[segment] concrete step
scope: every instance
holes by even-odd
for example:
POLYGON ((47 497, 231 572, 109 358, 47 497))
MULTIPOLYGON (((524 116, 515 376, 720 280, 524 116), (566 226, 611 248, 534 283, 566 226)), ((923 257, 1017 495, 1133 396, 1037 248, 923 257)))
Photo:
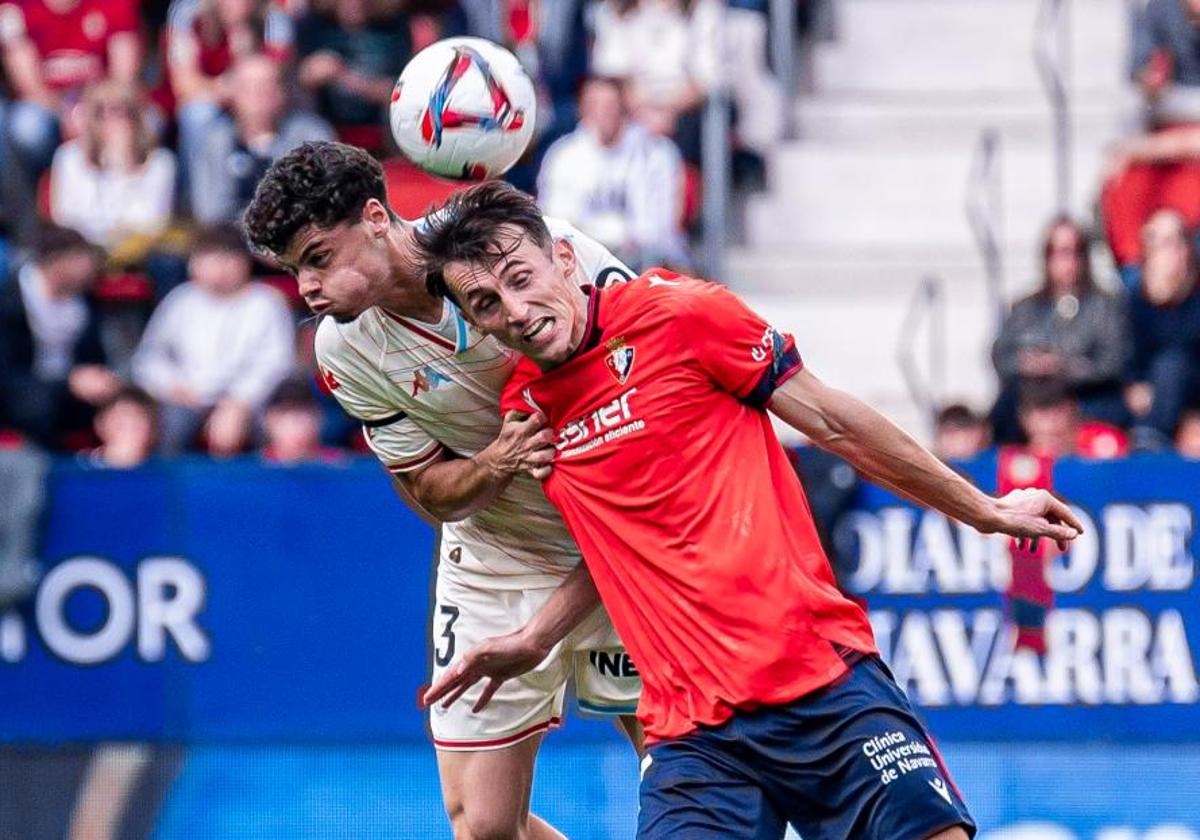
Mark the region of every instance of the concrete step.
MULTIPOLYGON (((997 126, 1007 142, 1053 148, 1055 133, 1054 114, 1047 100, 1039 94, 991 97, 986 100, 972 94, 876 94, 824 94, 801 99, 795 107, 795 123, 800 140, 840 143, 882 143, 972 142, 985 126, 997 126)), ((1126 117, 1134 106, 1120 93, 1073 99, 1071 127, 1075 144, 1106 146, 1122 134, 1126 117)))
MULTIPOLYGON (((825 283, 795 283, 785 291, 742 290, 742 297, 775 326, 794 335, 808 368, 825 381, 864 399, 920 437, 928 439, 928 419, 909 392, 898 361, 906 317, 921 280, 920 275, 908 275, 880 266, 873 282, 865 284, 862 277, 853 292, 837 284, 837 277, 825 283)), ((938 396, 941 400, 963 399, 982 408, 994 394, 995 383, 989 359, 995 318, 985 287, 977 271, 949 277, 944 285, 946 346, 937 349, 938 362, 946 375, 938 396)), ((923 378, 932 378, 929 322, 920 322, 912 335, 914 361, 923 378)))
MULTIPOLYGON (((769 161, 769 192, 751 197, 747 206, 747 244, 759 247, 832 248, 843 250, 865 245, 904 252, 910 248, 966 250, 974 244, 964 210, 974 151, 970 144, 926 144, 920 147, 890 148, 886 146, 797 142, 785 145, 769 161)), ((1002 194, 1001 237, 1006 248, 1020 249, 1037 240, 1057 201, 1053 158, 1050 149, 1003 145, 999 165, 1002 194)), ((1093 148, 1076 148, 1071 207, 1080 215, 1092 204, 1102 160, 1099 150, 1093 148)))
MULTIPOLYGON (((814 72, 816 89, 827 92, 968 91, 981 92, 1042 90, 1032 58, 1039 0, 842 0, 837 5, 839 39, 816 50, 814 72)), ((1127 46, 1127 14, 1124 0, 1088 0, 1073 4, 1071 18, 1070 69, 1074 90, 1118 88, 1122 84, 1127 46)))

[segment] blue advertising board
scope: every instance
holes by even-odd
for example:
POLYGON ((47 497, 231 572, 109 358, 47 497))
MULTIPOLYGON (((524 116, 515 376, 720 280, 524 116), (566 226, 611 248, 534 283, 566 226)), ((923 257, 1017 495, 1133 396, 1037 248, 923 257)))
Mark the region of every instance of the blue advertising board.
MULTIPOLYGON (((46 572, 30 605, 0 616, 0 743, 25 744, 134 740, 187 745, 157 820, 154 837, 329 837, 430 837, 447 835, 433 757, 414 697, 428 675, 428 613, 435 534, 395 499, 386 476, 370 460, 297 468, 196 460, 111 472, 60 462, 52 472, 41 554, 46 572)), ((1084 519, 1088 533, 1049 566, 1056 606, 1047 619, 1048 655, 1014 650, 1003 604, 1009 569, 1004 540, 979 535, 869 486, 834 533, 849 562, 845 583, 867 603, 884 657, 928 720, 981 827, 980 840, 1200 840, 1200 806, 1192 788, 1200 766, 1200 714, 1196 663, 1200 618, 1195 566, 1200 464, 1146 457, 1106 463, 1066 462, 1056 467, 1055 485, 1084 519)), ((636 821, 637 762, 610 726, 576 719, 547 739, 534 790, 534 808, 574 839, 629 837, 636 821)), ((983 458, 967 469, 984 488, 993 486, 995 459, 983 458)))
MULTIPOLYGON (((858 510, 842 518, 834 537, 852 564, 843 584, 867 602, 881 652, 912 699, 925 711, 936 732, 944 739, 1200 741, 1200 687, 1195 658, 1200 646, 1200 591, 1196 578, 1196 510, 1200 497, 1200 464, 1167 457, 1141 457, 1109 462, 1064 461, 1055 467, 1055 490, 1068 500, 1085 525, 1085 534, 1047 566, 1056 602, 1046 621, 1047 655, 1014 649, 1015 635, 1005 619, 1003 602, 1010 571, 1006 539, 983 536, 938 514, 920 510, 874 487, 864 487, 858 510)), ((969 468, 980 487, 995 486, 995 459, 983 457, 969 468)))

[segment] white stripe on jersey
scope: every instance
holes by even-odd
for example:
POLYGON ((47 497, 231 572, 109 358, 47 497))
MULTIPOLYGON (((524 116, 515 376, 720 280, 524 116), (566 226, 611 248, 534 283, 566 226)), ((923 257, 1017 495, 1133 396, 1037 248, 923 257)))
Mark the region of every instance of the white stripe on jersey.
MULTIPOLYGON (((323 318, 316 335, 316 357, 331 391, 348 413, 364 422, 364 433, 373 452, 392 473, 414 470, 435 461, 444 449, 468 458, 493 442, 500 429, 499 395, 517 361, 517 354, 495 340, 471 329, 448 301, 442 325, 424 324, 371 307, 352 323, 342 324, 323 318)), ((487 508, 463 520, 443 525, 443 540, 465 542, 473 550, 460 553, 471 560, 443 573, 459 575, 464 581, 491 588, 518 588, 551 585, 580 561, 577 548, 537 482, 525 474, 517 479, 487 508)), ((546 218, 552 236, 569 240, 575 249, 580 283, 602 285, 634 276, 627 267, 603 247, 563 221, 546 218)))

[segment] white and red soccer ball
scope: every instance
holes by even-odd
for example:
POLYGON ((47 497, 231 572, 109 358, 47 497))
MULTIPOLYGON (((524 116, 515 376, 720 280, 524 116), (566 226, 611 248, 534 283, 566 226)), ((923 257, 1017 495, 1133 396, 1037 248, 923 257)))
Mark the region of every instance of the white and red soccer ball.
POLYGON ((533 84, 513 53, 483 38, 457 37, 436 42, 415 55, 402 72, 393 91, 389 115, 393 136, 401 151, 417 165, 434 174, 449 178, 477 180, 500 176, 522 157, 533 135, 536 112, 536 96, 533 84))

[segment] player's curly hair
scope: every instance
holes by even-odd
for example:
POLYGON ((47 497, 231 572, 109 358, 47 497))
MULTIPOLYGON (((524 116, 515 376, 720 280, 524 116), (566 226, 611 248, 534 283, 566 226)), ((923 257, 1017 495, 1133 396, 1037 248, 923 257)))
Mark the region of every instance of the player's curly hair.
POLYGON ((256 251, 278 256, 284 252, 295 235, 309 224, 328 229, 345 221, 358 219, 367 200, 374 197, 388 208, 386 186, 382 167, 370 154, 356 147, 336 142, 321 141, 304 143, 274 162, 258 184, 253 198, 243 215, 242 226, 250 245, 256 251))
POLYGON ((540 209, 532 197, 501 181, 489 181, 466 189, 452 195, 443 206, 426 217, 426 226, 415 231, 415 240, 425 266, 427 290, 436 297, 453 297, 444 280, 443 269, 451 262, 462 262, 491 266, 504 259, 516 244, 505 234, 515 229, 543 249, 550 247, 552 239, 540 209))

